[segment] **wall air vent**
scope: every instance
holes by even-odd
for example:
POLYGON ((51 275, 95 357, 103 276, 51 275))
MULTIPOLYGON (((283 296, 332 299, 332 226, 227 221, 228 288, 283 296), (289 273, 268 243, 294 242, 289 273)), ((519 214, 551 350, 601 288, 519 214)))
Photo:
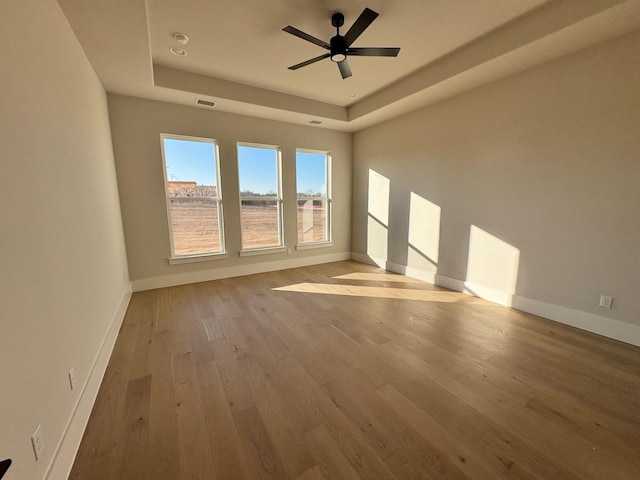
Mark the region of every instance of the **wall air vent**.
POLYGON ((210 107, 214 107, 215 105, 215 103, 213 101, 201 99, 197 99, 196 98, 195 103, 202 106, 210 107))
POLYGON ((322 121, 316 120, 311 120, 310 119, 309 124, 315 125, 319 125, 322 124, 322 121))

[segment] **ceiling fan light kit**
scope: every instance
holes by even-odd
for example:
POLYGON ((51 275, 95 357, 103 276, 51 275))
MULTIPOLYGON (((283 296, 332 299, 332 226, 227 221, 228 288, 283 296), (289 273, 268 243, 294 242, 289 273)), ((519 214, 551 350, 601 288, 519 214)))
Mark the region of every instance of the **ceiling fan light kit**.
POLYGON ((380 14, 366 7, 344 36, 340 35, 339 29, 344 25, 344 15, 338 11, 331 16, 331 23, 336 29, 336 35, 330 39, 329 43, 325 42, 294 27, 290 26, 284 27, 283 31, 315 44, 330 51, 329 52, 289 67, 290 70, 296 70, 327 58, 336 63, 343 79, 350 77, 352 73, 347 61, 347 57, 352 55, 359 56, 379 56, 396 57, 401 49, 396 47, 350 47, 355 41, 380 14))

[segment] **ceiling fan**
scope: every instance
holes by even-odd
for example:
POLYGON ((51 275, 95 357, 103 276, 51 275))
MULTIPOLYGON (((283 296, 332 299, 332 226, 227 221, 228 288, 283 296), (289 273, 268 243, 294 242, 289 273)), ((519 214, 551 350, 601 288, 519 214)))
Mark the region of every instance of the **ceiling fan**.
POLYGON ((377 56, 396 57, 401 48, 389 47, 350 47, 353 43, 380 14, 366 7, 344 36, 339 34, 339 30, 344 24, 344 15, 339 12, 332 14, 331 23, 336 29, 336 35, 330 39, 329 43, 325 42, 294 27, 290 26, 284 27, 284 31, 329 50, 329 52, 319 56, 289 67, 290 70, 296 70, 324 59, 329 58, 338 65, 342 78, 345 79, 353 75, 347 61, 347 56, 377 56))

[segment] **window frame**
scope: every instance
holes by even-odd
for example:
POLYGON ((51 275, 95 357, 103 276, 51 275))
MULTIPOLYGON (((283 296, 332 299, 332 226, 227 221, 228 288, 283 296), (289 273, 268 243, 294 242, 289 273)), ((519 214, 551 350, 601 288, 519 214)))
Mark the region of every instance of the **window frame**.
POLYGON ((296 148, 296 250, 303 250, 307 249, 329 247, 333 245, 332 240, 332 157, 330 151, 301 148, 296 148), (320 197, 316 196, 299 195, 298 190, 297 152, 304 153, 325 155, 325 176, 326 182, 325 195, 320 197), (298 236, 298 221, 297 217, 298 207, 298 202, 302 200, 323 201, 327 204, 326 213, 325 228, 326 240, 305 242, 300 240, 298 236))
POLYGON ((165 133, 161 133, 160 138, 164 185, 165 202, 169 232, 170 254, 168 260, 170 265, 177 264, 188 263, 227 258, 226 243, 224 229, 223 198, 220 165, 219 145, 216 139, 209 138, 165 133), (213 252, 205 252, 185 254, 176 254, 171 209, 171 198, 169 194, 168 187, 167 169, 165 151, 165 139, 207 143, 213 145, 216 180, 216 195, 215 199, 218 221, 218 233, 220 245, 220 250, 213 252))
POLYGON ((248 256, 275 253, 282 253, 286 251, 286 247, 284 241, 283 189, 282 180, 282 154, 280 146, 276 145, 264 144, 248 142, 236 142, 236 149, 238 173, 238 187, 239 203, 240 225, 240 256, 248 256), (277 191, 275 196, 242 196, 240 170, 240 162, 239 147, 259 148, 269 150, 274 150, 276 154, 276 171, 277 191), (278 226, 278 245, 263 246, 246 248, 244 245, 244 234, 242 212, 242 204, 243 200, 264 201, 262 200, 276 201, 278 226))

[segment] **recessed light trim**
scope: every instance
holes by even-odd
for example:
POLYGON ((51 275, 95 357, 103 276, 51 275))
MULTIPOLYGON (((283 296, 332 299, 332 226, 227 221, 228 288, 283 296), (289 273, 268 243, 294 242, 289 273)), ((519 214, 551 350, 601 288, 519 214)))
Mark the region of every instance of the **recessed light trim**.
POLYGON ((175 33, 174 32, 173 37, 178 43, 182 45, 186 45, 188 43, 189 39, 189 38, 186 34, 180 33, 175 33))
POLYGON ((322 121, 318 120, 311 120, 307 123, 314 125, 319 125, 323 123, 322 121))
POLYGON ((357 94, 353 93, 351 93, 347 95, 347 98, 356 98, 357 96, 357 94))
POLYGON ((189 53, 187 51, 179 47, 171 47, 170 49, 171 53, 172 53, 177 56, 185 56, 189 53))

